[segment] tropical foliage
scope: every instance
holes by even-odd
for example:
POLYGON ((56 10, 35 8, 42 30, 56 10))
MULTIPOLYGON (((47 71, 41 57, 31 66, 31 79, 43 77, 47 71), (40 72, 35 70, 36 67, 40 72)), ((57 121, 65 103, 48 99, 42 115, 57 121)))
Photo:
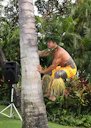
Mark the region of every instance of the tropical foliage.
MULTIPOLYGON (((57 122, 61 124, 66 124, 79 126, 83 126, 88 128, 91 127, 91 119, 88 115, 88 113, 91 113, 91 59, 91 37, 90 39, 91 33, 91 1, 89 0, 78 0, 74 3, 70 2, 71 1, 66 0, 62 3, 58 2, 58 0, 49 0, 45 2, 44 0, 37 0, 35 4, 36 5, 41 16, 36 16, 36 26, 38 34, 38 46, 40 50, 44 49, 48 46, 46 46, 45 36, 51 33, 55 34, 59 39, 60 37, 60 43, 59 45, 66 49, 71 55, 75 61, 77 65, 78 69, 78 77, 71 81, 67 81, 66 84, 67 88, 65 92, 65 96, 63 97, 59 97, 56 102, 51 102, 46 99, 45 98, 45 102, 47 107, 48 116, 49 120, 51 120, 57 122)), ((1 22, 0 26, 1 30, 0 33, 0 46, 3 50, 7 60, 14 60, 20 62, 20 54, 19 43, 18 12, 18 5, 17 1, 13 0, 11 0, 10 4, 5 7, 3 12, 4 16, 1 15, 1 22)), ((7 87, 5 84, 1 82, 0 91, 0 99, 2 100, 6 98, 7 99, 6 93, 7 87), (1 99, 4 94, 5 98, 1 99)), ((40 61, 43 66, 47 66, 51 64, 51 62, 52 58, 50 56, 46 58, 40 58, 40 61)))
POLYGON ((64 96, 60 96, 55 102, 52 102, 47 99, 45 99, 46 106, 48 115, 48 119, 51 121, 56 122, 60 124, 66 125, 77 126, 83 126, 87 128, 91 127, 91 121, 90 123, 91 119, 90 115, 91 113, 91 104, 90 106, 91 100, 90 101, 91 97, 91 86, 86 79, 85 80, 83 76, 79 77, 75 77, 74 80, 68 80, 66 83, 66 88, 64 96))

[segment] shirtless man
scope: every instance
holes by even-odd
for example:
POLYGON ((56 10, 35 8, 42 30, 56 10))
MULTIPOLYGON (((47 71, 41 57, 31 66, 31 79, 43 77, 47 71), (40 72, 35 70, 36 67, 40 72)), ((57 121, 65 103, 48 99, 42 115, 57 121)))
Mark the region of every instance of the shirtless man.
POLYGON ((38 71, 42 74, 49 74, 51 72, 52 79, 53 78, 60 78, 60 77, 64 79, 69 78, 71 78, 75 76, 77 70, 76 67, 75 63, 72 58, 67 51, 58 45, 58 43, 53 40, 49 39, 51 40, 48 40, 47 45, 49 50, 47 50, 39 51, 39 56, 42 57, 47 56, 51 54, 53 56, 53 60, 51 65, 47 68, 43 69, 41 65, 38 66, 38 71))

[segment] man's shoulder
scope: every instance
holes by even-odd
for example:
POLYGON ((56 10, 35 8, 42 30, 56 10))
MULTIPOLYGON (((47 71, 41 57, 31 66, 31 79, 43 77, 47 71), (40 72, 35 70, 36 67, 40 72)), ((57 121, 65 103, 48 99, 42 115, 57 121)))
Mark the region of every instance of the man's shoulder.
POLYGON ((62 54, 65 49, 59 46, 58 51, 57 53, 60 54, 62 54))
POLYGON ((68 53, 66 49, 65 51, 65 48, 59 46, 59 51, 62 55, 64 53, 68 53))
POLYGON ((63 47, 59 46, 59 50, 65 50, 63 47))
POLYGON ((65 55, 69 54, 65 49, 59 46, 58 52, 57 52, 56 56, 61 57, 65 55))
POLYGON ((63 52, 61 49, 61 47, 59 47, 56 53, 57 58, 58 57, 62 56, 63 52))

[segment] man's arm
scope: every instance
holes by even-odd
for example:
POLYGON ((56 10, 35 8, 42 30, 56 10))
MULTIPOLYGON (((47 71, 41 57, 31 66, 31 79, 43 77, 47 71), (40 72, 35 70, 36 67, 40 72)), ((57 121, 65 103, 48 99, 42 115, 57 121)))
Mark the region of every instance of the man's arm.
POLYGON ((61 62, 61 58, 55 58, 53 61, 52 65, 51 65, 47 68, 43 69, 40 65, 38 68, 38 71, 43 74, 49 73, 50 72, 58 66, 61 62))
POLYGON ((40 51, 39 49, 38 53, 40 57, 45 57, 51 54, 51 51, 48 49, 47 49, 40 51))

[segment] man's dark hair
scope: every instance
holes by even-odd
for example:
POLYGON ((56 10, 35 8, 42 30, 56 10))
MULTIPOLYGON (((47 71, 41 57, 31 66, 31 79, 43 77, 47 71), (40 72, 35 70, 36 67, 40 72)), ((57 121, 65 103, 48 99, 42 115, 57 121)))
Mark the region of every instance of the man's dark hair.
POLYGON ((61 40, 60 41, 60 36, 59 36, 52 34, 47 34, 45 37, 45 41, 47 42, 51 40, 52 41, 57 43, 58 44, 59 44, 61 40))

